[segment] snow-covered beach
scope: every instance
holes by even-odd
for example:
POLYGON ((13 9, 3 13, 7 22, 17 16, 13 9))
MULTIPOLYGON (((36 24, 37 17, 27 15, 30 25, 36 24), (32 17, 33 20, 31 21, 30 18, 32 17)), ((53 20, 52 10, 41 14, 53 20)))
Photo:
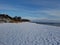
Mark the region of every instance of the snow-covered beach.
POLYGON ((0 45, 60 45, 60 27, 52 26, 45 25, 32 23, 24 22, 26 23, 6 23, 0 24, 0 45))

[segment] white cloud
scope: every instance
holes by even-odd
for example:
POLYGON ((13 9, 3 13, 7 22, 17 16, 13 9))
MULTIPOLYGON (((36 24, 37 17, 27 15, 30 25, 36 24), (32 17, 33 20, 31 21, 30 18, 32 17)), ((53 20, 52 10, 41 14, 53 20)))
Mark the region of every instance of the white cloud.
MULTIPOLYGON (((11 10, 13 13, 12 9, 13 10, 17 12, 20 14, 21 13, 21 12, 25 14, 22 15, 30 15, 23 18, 35 19, 47 19, 49 18, 45 17, 40 18, 42 17, 38 18, 40 17, 36 18, 38 17, 33 17, 31 16, 31 15, 35 15, 33 16, 37 15, 37 16, 45 14, 49 16, 51 16, 60 17, 60 9, 49 9, 51 8, 44 10, 39 10, 41 9, 37 10, 27 10, 23 8, 17 8, 13 6, 5 4, 3 4, 1 5, 0 3, 0 10, 11 10), (42 13, 44 14, 41 14, 42 13), (30 16, 31 17, 28 17, 30 16), (20 13, 19 13, 19 12, 20 12, 20 13)), ((59 17, 58 19, 60 19, 59 17)), ((57 18, 56 17, 56 19, 57 19, 57 18)))
POLYGON ((60 10, 42 10, 44 11, 40 11, 47 14, 48 15, 59 16, 60 18, 60 10))
POLYGON ((40 16, 40 14, 42 16, 43 15, 43 17, 41 17, 39 18, 40 17, 36 18, 37 17, 31 19, 54 19, 52 20, 56 19, 54 20, 60 20, 60 10, 56 9, 50 9, 48 10, 38 10, 32 11, 28 11, 30 14, 40 16), (51 18, 48 18, 49 16, 51 18), (47 15, 48 17, 46 17, 47 15), (46 15, 46 16, 45 17, 45 15, 46 15), (42 14, 41 14, 41 13, 42 13, 42 14))
POLYGON ((41 14, 42 13, 53 16, 59 16, 60 18, 60 8, 59 10, 57 9, 48 9, 46 10, 41 10, 29 11, 30 13, 35 14, 41 14))

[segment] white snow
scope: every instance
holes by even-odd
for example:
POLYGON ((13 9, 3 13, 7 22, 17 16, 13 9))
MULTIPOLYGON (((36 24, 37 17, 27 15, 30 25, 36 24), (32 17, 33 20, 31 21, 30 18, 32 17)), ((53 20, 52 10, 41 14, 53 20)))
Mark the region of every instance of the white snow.
POLYGON ((13 23, 8 23, 0 24, 0 45, 60 45, 60 27, 52 26, 45 25, 39 24, 30 23, 26 22, 27 23, 20 23, 16 24, 16 23, 11 24, 13 23))

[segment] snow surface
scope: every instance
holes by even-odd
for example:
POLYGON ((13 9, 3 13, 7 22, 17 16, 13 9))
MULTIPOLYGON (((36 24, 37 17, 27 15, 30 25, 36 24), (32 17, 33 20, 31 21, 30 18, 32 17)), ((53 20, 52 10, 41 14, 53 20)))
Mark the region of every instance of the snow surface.
POLYGON ((38 24, 30 23, 26 23, 28 22, 24 23, 19 23, 17 24, 13 23, 15 24, 9 23, 0 24, 0 45, 60 45, 60 27, 51 26, 38 24))

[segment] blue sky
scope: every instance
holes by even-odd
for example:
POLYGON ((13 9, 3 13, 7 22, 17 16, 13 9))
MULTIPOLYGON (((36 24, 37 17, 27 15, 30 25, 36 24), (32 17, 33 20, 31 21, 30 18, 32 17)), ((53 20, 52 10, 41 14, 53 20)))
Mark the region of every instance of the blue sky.
POLYGON ((60 18, 60 0, 0 0, 0 13, 4 14, 2 13, 7 14, 8 14, 12 16, 20 16, 24 18, 33 19, 55 19, 59 20, 60 18))

